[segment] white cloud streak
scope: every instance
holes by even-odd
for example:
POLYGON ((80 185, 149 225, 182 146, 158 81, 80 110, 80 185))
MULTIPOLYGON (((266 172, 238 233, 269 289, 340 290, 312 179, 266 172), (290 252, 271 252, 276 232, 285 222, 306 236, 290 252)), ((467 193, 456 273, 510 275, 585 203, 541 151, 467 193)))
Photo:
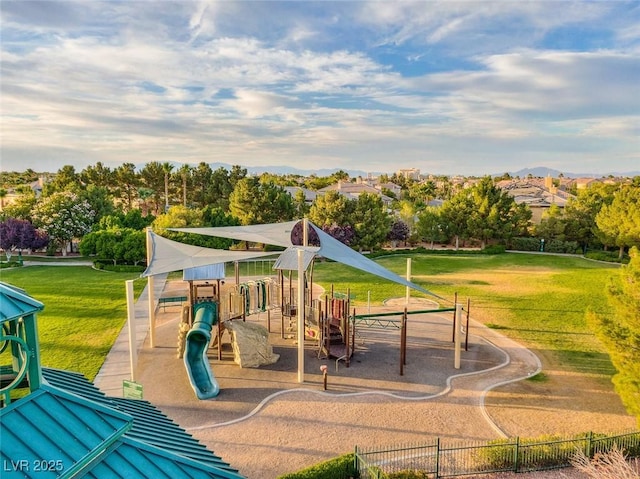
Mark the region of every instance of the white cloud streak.
POLYGON ((412 166, 436 172, 479 174, 554 162, 567 172, 587 164, 596 172, 631 169, 632 162, 639 164, 638 137, 640 110, 638 33, 635 10, 623 18, 621 4, 579 2, 572 4, 508 2, 385 2, 291 3, 241 2, 155 2, 97 3, 45 2, 49 16, 25 2, 3 2, 2 89, 2 168, 6 170, 30 168, 56 170, 68 161, 80 168, 98 161, 115 166, 125 161, 224 162, 247 165, 289 164, 298 167, 352 168, 387 171, 412 166), (573 37, 585 29, 601 40, 582 43, 573 37), (572 48, 556 46, 550 37, 566 35, 572 48), (602 30, 602 19, 610 20, 611 28, 602 30))

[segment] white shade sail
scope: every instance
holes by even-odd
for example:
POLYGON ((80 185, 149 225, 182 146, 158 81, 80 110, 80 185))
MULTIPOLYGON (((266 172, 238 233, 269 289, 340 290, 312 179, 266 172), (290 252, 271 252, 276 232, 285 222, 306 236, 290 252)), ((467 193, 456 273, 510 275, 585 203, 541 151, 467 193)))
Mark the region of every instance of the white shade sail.
POLYGON ((149 264, 141 276, 146 277, 154 275, 214 264, 238 261, 265 256, 273 256, 274 252, 252 251, 230 251, 190 245, 170 240, 149 231, 151 248, 149 264))
MULTIPOLYGON (((282 255, 276 264, 275 269, 297 269, 297 254, 295 250, 301 246, 294 246, 291 240, 291 231, 300 220, 274 224, 224 227, 190 228, 174 228, 170 230, 182 232, 206 235, 281 246, 289 248, 282 255), (294 253, 296 259, 294 268, 294 253)), ((320 248, 305 247, 306 252, 316 250, 316 255, 324 257, 403 285, 413 289, 442 299, 437 295, 413 283, 390 271, 332 237, 312 223, 308 222, 318 235, 320 242, 320 248)), ((308 254, 305 253, 305 270, 310 260, 306 261, 308 254)))

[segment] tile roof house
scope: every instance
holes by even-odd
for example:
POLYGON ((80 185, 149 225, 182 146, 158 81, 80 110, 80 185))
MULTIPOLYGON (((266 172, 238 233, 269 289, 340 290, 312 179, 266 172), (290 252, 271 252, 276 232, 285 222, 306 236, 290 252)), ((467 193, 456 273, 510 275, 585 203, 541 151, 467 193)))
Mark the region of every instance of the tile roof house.
POLYGON ((28 295, 23 291, 0 281, 0 318, 4 348, 9 348, 12 364, 2 367, 0 423, 0 461, 4 478, 20 477, 61 478, 83 477, 92 478, 243 479, 240 474, 147 401, 108 397, 81 374, 40 367, 36 314, 45 306, 28 295))
POLYGON ((360 194, 365 193, 374 194, 372 195, 380 196, 384 204, 389 207, 393 199, 383 194, 380 189, 362 182, 353 183, 340 181, 337 183, 318 190, 318 194, 323 194, 329 191, 336 191, 350 199, 357 199, 360 194))
POLYGON ((543 214, 554 204, 563 209, 572 195, 564 191, 554 187, 548 188, 543 181, 538 181, 534 180, 504 180, 497 183, 497 186, 512 196, 517 204, 527 204, 530 208, 532 212, 532 222, 538 224, 542 218, 543 214))

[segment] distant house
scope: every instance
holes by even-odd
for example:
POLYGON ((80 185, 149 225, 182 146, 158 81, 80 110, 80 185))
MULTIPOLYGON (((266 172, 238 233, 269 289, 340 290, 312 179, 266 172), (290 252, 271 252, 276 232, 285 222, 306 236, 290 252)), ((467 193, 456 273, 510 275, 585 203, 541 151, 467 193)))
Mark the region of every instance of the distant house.
MULTIPOLYGON (((554 204, 563 209, 572 195, 553 186, 549 187, 545 186, 545 180, 532 178, 523 180, 504 180, 497 183, 497 186, 514 198, 516 204, 524 204, 528 205, 532 212, 532 223, 539 224, 544 213, 554 204)), ((547 180, 546 185, 550 184, 547 180)))
POLYGON ((402 190, 402 188, 398 185, 394 183, 388 182, 386 183, 380 183, 372 185, 373 186, 377 189, 381 191, 385 189, 391 192, 397 198, 399 198, 401 194, 402 190))
POLYGON ((337 191, 342 195, 350 199, 357 199, 360 194, 367 193, 381 197, 383 202, 387 207, 391 205, 392 199, 382 193, 380 189, 360 181, 355 183, 339 181, 338 183, 328 186, 317 191, 321 195, 329 191, 337 191))
POLYGON ((577 178, 573 181, 575 182, 576 189, 580 190, 589 188, 592 185, 596 183, 600 183, 600 180, 593 178, 577 178))
POLYGON ((396 171, 396 175, 400 177, 404 177, 405 179, 420 180, 420 170, 415 168, 411 168, 407 169, 400 169, 396 171))
POLYGON ((283 188, 288 192, 291 197, 295 199, 299 192, 302 191, 305 196, 305 203, 311 204, 315 199, 317 195, 317 192, 303 187, 293 186, 287 186, 283 188))

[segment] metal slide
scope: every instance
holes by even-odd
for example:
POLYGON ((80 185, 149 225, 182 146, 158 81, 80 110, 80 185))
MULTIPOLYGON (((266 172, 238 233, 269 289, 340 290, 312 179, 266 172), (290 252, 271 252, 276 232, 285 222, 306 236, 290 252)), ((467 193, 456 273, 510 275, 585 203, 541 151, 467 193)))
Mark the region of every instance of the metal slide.
POLYGON ((220 389, 211 369, 207 354, 208 349, 211 337, 211 331, 213 327, 217 322, 217 305, 213 302, 201 302, 194 305, 194 324, 186 336, 184 359, 185 366, 189 379, 198 399, 209 399, 215 397, 219 394, 220 389))

